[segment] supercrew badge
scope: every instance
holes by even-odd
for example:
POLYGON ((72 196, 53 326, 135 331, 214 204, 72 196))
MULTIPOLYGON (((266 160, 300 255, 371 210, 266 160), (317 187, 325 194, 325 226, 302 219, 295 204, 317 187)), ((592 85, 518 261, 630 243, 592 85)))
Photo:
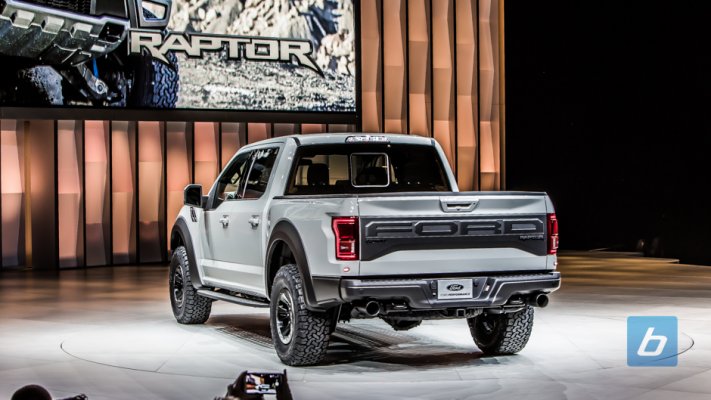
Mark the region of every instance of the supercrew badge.
POLYGON ((166 56, 168 52, 182 52, 192 58, 202 58, 204 52, 218 52, 226 48, 228 59, 244 59, 252 61, 283 62, 293 62, 321 74, 323 74, 312 58, 313 48, 311 41, 305 40, 223 35, 172 32, 164 36, 159 32, 147 30, 131 30, 129 37, 129 53, 134 54, 140 54, 144 49, 149 51, 153 57, 168 64, 166 56))

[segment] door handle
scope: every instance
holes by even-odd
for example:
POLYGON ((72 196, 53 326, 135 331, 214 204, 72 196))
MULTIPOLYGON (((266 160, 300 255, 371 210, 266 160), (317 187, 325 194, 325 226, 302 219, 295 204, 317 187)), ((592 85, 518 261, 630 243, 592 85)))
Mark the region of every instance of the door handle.
POLYGON ((248 221, 252 227, 253 228, 257 228, 260 222, 260 220, 259 216, 255 216, 252 216, 248 221))
POLYGON ((226 228, 229 224, 229 218, 228 216, 224 216, 218 220, 222 224, 223 228, 226 228))

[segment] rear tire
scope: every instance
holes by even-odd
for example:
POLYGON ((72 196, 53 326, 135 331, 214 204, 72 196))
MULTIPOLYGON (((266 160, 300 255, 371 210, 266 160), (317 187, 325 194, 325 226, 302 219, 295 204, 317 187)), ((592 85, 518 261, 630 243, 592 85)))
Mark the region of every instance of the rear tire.
POLYGON ((173 313, 177 321, 182 324, 202 324, 207 321, 210 315, 211 311, 212 300, 198 294, 192 283, 192 278, 190 274, 189 261, 185 247, 181 246, 174 251, 171 259, 169 281, 169 291, 173 313))
POLYGON ((514 354, 522 350, 526 345, 530 337, 532 331, 534 316, 534 310, 532 306, 528 306, 520 311, 512 313, 498 314, 490 314, 484 313, 472 318, 467 319, 471 334, 477 346, 487 355, 507 355, 514 354))
POLYGON ((330 339, 332 320, 327 312, 319 313, 308 310, 305 304, 303 282, 297 267, 293 264, 289 264, 282 267, 276 274, 271 293, 270 316, 271 335, 277 354, 284 364, 291 366, 300 366, 313 365, 322 361, 326 354, 326 350, 330 339))

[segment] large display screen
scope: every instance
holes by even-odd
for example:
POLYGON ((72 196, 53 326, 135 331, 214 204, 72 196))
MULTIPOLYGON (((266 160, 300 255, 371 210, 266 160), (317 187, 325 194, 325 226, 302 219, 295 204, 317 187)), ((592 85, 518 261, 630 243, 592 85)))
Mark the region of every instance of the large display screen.
POLYGON ((355 6, 353 0, 82 0, 67 2, 40 0, 5 0, 0 3, 0 60, 8 72, 0 83, 0 105, 29 107, 80 106, 99 108, 263 111, 287 111, 351 113, 356 111, 356 57, 355 6))

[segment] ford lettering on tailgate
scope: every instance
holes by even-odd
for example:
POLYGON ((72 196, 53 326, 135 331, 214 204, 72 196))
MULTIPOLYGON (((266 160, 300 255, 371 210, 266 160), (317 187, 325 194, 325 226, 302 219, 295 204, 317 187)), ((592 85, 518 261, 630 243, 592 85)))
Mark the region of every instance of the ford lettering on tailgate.
POLYGON ((535 215, 518 215, 509 217, 496 217, 488 216, 457 219, 432 217, 428 218, 406 219, 362 218, 362 236, 364 240, 361 248, 362 260, 367 261, 398 251, 422 249, 491 248, 517 248, 536 255, 545 255, 545 216, 535 215))
POLYGON ((366 228, 366 241, 388 238, 398 238, 424 236, 467 236, 512 234, 529 236, 533 234, 544 234, 544 225, 542 220, 538 218, 530 218, 526 219, 513 219, 509 220, 497 219, 457 220, 432 220, 410 221, 374 221, 367 224, 366 228))

